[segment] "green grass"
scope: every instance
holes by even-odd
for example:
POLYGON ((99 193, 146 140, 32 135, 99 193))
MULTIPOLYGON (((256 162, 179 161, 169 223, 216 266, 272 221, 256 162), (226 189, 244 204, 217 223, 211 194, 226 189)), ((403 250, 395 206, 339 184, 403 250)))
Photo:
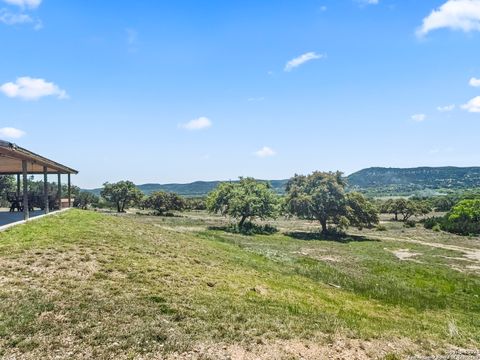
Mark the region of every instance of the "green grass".
MULTIPOLYGON (((91 212, 71 211, 14 228, 0 235, 0 355, 30 358, 52 357, 56 353, 70 354, 64 358, 129 358, 189 351, 201 344, 241 344, 247 346, 278 341, 312 341, 327 343, 337 338, 392 342, 402 339, 419 352, 436 352, 451 345, 478 349, 480 342, 480 278, 477 272, 454 270, 469 264, 458 251, 407 242, 410 238, 453 245, 458 238, 418 229, 400 229, 396 224, 388 225, 388 231, 357 233, 348 241, 301 240, 284 234, 295 231, 307 233, 314 224, 289 221, 276 222, 282 232, 272 235, 246 236, 210 230, 208 226, 224 224, 223 219, 196 212, 175 218, 140 216, 112 216, 91 212), (401 262, 392 252, 405 248, 422 255, 401 262)), ((476 246, 478 239, 467 239, 460 243, 476 246)), ((405 347, 398 350, 407 354, 412 348, 405 347)))

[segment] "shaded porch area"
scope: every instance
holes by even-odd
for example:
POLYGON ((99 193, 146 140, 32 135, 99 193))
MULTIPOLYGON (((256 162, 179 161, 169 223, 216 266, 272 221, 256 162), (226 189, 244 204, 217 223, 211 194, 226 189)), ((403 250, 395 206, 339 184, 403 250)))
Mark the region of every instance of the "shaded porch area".
POLYGON ((71 180, 71 174, 78 174, 78 171, 49 159, 12 143, 0 140, 0 176, 9 176, 16 181, 15 189, 9 189, 3 194, 6 200, 9 204, 9 208, 5 209, 0 209, 0 227, 15 223, 21 221, 27 221, 32 218, 58 210, 66 208, 72 207, 71 180), (36 189, 36 191, 30 188, 32 183, 29 177, 33 175, 42 175, 43 179, 42 184, 42 189, 36 189), (52 189, 52 185, 49 181, 49 176, 53 175, 56 181, 54 192, 52 189), (62 190, 62 176, 67 176, 67 186, 62 190))
MULTIPOLYGON (((22 221, 24 220, 24 216, 23 212, 10 212, 9 209, 0 209, 0 227, 18 222, 22 221)), ((34 218, 45 214, 45 212, 41 210, 34 210, 29 213, 29 219, 34 218)))

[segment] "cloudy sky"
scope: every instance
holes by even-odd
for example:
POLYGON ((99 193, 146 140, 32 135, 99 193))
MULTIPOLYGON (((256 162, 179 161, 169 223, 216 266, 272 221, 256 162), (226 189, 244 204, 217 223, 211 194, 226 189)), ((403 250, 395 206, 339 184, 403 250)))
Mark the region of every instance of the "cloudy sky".
POLYGON ((138 183, 230 179, 243 175, 269 179, 283 178, 316 170, 340 170, 349 173, 367 166, 480 165, 480 0, 224 0, 121 1, 113 2, 90 0, 0 0, 0 139, 11 141, 80 170, 75 182, 83 187, 96 187, 107 181, 129 179, 138 183))

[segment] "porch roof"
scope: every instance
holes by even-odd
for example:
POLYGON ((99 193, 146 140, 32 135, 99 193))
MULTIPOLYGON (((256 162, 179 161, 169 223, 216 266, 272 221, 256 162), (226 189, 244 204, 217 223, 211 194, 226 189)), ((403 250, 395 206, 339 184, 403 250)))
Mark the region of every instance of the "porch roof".
POLYGON ((7 175, 22 174, 22 161, 27 160, 27 170, 28 174, 44 174, 44 166, 46 169, 48 174, 77 174, 78 171, 32 152, 15 144, 6 141, 0 140, 0 175, 7 175))

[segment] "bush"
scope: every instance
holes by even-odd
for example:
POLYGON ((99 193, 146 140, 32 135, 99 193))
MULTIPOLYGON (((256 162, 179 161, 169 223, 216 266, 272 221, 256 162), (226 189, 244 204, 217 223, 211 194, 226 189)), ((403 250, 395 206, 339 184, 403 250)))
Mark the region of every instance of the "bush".
POLYGON ((435 231, 442 230, 461 235, 467 235, 480 234, 480 200, 463 200, 453 207, 451 211, 445 217, 437 217, 426 219, 424 223, 425 228, 435 230, 435 231))
POLYGON ((387 227, 384 225, 379 225, 376 227, 376 231, 387 231, 387 227))
POLYGON ((249 235, 270 235, 278 232, 277 228, 271 225, 267 224, 263 225, 259 225, 251 222, 245 222, 241 227, 237 224, 233 224, 228 226, 222 227, 211 227, 208 229, 215 230, 220 230, 236 234, 249 235))
POLYGON ((425 219, 422 221, 426 229, 434 229, 432 228, 438 225, 441 229, 442 228, 442 224, 444 221, 444 217, 431 217, 426 219, 425 219))
POLYGON ((73 206, 85 210, 92 206, 94 207, 98 206, 100 200, 99 197, 92 193, 85 191, 83 191, 79 193, 79 194, 74 200, 73 206))
POLYGON ((404 222, 404 227, 409 228, 415 228, 416 226, 416 222, 411 220, 408 220, 404 222))

